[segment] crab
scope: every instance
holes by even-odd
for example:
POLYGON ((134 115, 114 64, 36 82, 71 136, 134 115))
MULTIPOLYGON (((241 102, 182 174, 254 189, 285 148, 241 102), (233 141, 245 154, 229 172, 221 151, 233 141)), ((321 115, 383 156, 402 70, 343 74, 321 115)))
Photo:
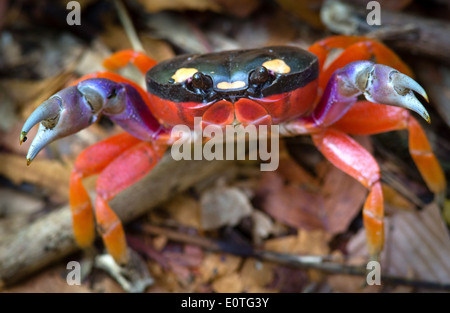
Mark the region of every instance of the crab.
POLYGON ((26 140, 29 130, 40 122, 39 130, 28 151, 27 164, 31 163, 41 149, 56 139, 76 133, 92 124, 103 113, 126 131, 86 148, 77 158, 70 179, 70 202, 75 240, 81 248, 91 246, 96 235, 95 224, 109 253, 119 265, 129 262, 129 252, 122 223, 108 204, 118 193, 142 178, 157 164, 174 140, 170 133, 175 125, 187 125, 191 131, 194 127, 194 119, 201 117, 202 127, 213 125, 220 128, 230 125, 278 125, 282 136, 310 135, 316 147, 331 163, 358 181, 369 190, 363 209, 363 219, 367 237, 367 247, 371 256, 377 257, 382 250, 384 241, 383 218, 383 198, 379 167, 374 157, 351 137, 405 129, 409 131, 409 151, 426 184, 436 196, 444 192, 446 184, 443 172, 422 127, 409 110, 413 111, 430 123, 429 115, 416 94, 428 101, 427 93, 412 77, 412 71, 396 54, 380 42, 368 38, 352 36, 334 36, 314 43, 307 51, 293 46, 277 46, 258 49, 226 51, 194 55, 182 55, 158 64, 143 53, 130 50, 117 52, 104 61, 107 71, 86 75, 68 87, 56 93, 38 107, 25 122, 20 135, 20 143, 26 140), (132 81, 112 72, 131 63, 146 76, 147 91, 132 81), (95 209, 82 183, 84 178, 97 174, 95 209))

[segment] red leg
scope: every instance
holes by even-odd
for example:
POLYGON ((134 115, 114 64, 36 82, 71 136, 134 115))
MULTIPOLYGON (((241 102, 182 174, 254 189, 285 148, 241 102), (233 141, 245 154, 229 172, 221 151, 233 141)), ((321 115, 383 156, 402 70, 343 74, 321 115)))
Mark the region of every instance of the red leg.
POLYGON ((129 63, 134 65, 145 75, 148 70, 158 63, 143 53, 131 50, 124 50, 116 53, 104 60, 103 66, 109 70, 115 70, 124 67, 129 63))
POLYGON ((128 260, 127 246, 122 224, 117 216, 107 203, 118 194, 118 193, 139 180, 149 172, 157 163, 162 156, 166 148, 165 146, 153 145, 152 143, 140 142, 127 150, 113 160, 100 174, 97 181, 96 192, 97 194, 95 206, 95 213, 99 232, 102 235, 104 243, 110 255, 120 264, 125 264, 128 260))
POLYGON ((330 162, 343 171, 356 179, 369 189, 369 194, 363 209, 363 215, 364 225, 366 230, 369 253, 373 258, 377 258, 383 247, 384 236, 383 213, 384 215, 383 198, 380 181, 380 174, 379 167, 372 155, 355 141, 343 132, 332 129, 325 129, 323 132, 311 135, 315 144, 321 152, 330 162))
POLYGON ((70 204, 73 221, 73 228, 76 241, 80 247, 87 247, 91 245, 95 236, 95 231, 92 207, 88 194, 83 185, 82 180, 87 177, 100 173, 110 162, 124 151, 137 144, 139 140, 126 133, 124 133, 109 138, 89 147, 78 156, 71 174, 70 183, 70 204))
POLYGON ((446 188, 446 182, 443 170, 433 152, 423 129, 414 117, 412 117, 408 111, 402 108, 376 104, 366 101, 360 101, 355 104, 343 117, 332 126, 334 128, 350 134, 375 134, 394 130, 407 129, 409 133, 409 150, 412 157, 421 174, 430 190, 438 195, 444 192, 446 188))

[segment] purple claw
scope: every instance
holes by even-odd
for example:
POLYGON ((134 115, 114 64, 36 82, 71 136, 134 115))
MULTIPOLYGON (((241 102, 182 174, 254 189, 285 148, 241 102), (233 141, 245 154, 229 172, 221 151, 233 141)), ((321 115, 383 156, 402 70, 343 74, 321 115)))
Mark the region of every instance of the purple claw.
POLYGON ((161 132, 162 127, 152 114, 137 91, 128 84, 116 83, 110 80, 101 78, 96 78, 82 81, 76 85, 61 90, 39 106, 26 121, 22 129, 20 137, 20 143, 26 141, 26 136, 31 128, 40 123, 39 130, 30 147, 27 156, 27 164, 31 163, 40 150, 54 140, 73 134, 95 122, 100 114, 108 115, 114 121, 131 134, 142 140, 151 140, 161 132))
POLYGON ((400 107, 412 110, 417 113, 428 122, 430 122, 430 117, 426 109, 416 97, 414 92, 419 94, 428 101, 428 97, 424 89, 415 81, 411 78, 386 65, 375 64, 368 61, 359 61, 348 64, 338 72, 342 77, 344 82, 343 86, 347 87, 351 85, 355 86, 347 89, 348 91, 356 87, 360 93, 364 95, 366 99, 372 102, 400 107))
POLYGON ((42 148, 57 139, 74 133, 90 125, 95 118, 89 105, 86 100, 80 94, 77 90, 76 85, 62 90, 51 97, 37 108, 26 121, 22 129, 20 137, 20 143, 26 140, 26 136, 30 129, 40 122, 39 129, 28 151, 27 158, 28 166, 42 148))

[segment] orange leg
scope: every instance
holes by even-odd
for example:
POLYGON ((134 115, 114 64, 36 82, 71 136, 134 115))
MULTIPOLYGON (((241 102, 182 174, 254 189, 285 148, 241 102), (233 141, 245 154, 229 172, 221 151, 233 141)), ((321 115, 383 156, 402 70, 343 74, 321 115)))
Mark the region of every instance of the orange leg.
POLYGON ((382 64, 390 66, 407 75, 413 77, 412 71, 394 52, 384 45, 377 41, 365 37, 353 36, 333 36, 313 44, 308 50, 317 55, 319 60, 320 75, 319 80, 319 87, 323 90, 328 82, 332 74, 338 69, 354 61, 364 60, 368 60, 378 64, 382 64), (324 66, 329 55, 333 49, 343 49, 343 52, 325 68, 324 66))
POLYGON ((110 255, 120 264, 125 264, 128 260, 127 246, 122 224, 117 216, 107 203, 118 194, 118 193, 139 180, 149 172, 157 163, 164 153, 166 146, 161 146, 146 142, 140 142, 126 150, 105 167, 98 177, 96 189, 96 194, 95 213, 99 232, 102 235, 104 243, 110 255))
POLYGON ((109 138, 89 147, 78 156, 71 174, 70 183, 70 204, 73 221, 73 228, 76 241, 80 247, 87 247, 91 245, 95 236, 95 231, 92 207, 88 194, 83 185, 82 180, 87 177, 100 173, 110 162, 124 151, 140 142, 139 140, 126 133, 124 133, 109 138))
POLYGON ((384 230, 383 217, 384 213, 383 198, 381 187, 379 166, 371 154, 350 137, 341 131, 329 128, 322 131, 321 133, 313 134, 312 138, 315 144, 324 156, 334 165, 357 180, 367 188, 369 189, 369 194, 363 209, 363 220, 366 231, 368 247, 371 257, 377 259, 383 247, 384 239, 384 230))
POLYGON ((158 63, 143 53, 131 50, 123 50, 118 52, 117 52, 104 60, 103 65, 106 69, 111 70, 116 70, 120 68, 125 67, 129 63, 134 65, 145 75, 148 70, 158 63))
POLYGON ((376 104, 366 101, 360 101, 355 104, 343 117, 332 126, 334 128, 350 134, 373 134, 395 130, 407 129, 409 133, 409 150, 412 157, 421 174, 430 190, 437 195, 443 194, 446 188, 446 180, 442 169, 432 150, 424 131, 415 118, 410 115, 409 111, 402 108, 376 104))

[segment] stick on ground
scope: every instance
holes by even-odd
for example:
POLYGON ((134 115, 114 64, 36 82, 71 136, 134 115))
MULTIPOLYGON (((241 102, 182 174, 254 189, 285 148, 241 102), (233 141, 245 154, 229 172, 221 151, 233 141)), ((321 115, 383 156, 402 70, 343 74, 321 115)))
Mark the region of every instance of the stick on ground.
MULTIPOLYGON (((65 206, 36 221, 24 229, 0 240, 0 287, 10 285, 20 280, 50 264, 74 252, 78 249, 73 237, 71 216, 69 207, 65 206)), ((232 161, 174 161, 168 153, 159 164, 142 180, 124 191, 111 201, 111 206, 117 213, 123 222, 128 222, 168 199, 175 194, 184 190, 198 182, 214 175, 218 175, 231 166, 232 161)))

